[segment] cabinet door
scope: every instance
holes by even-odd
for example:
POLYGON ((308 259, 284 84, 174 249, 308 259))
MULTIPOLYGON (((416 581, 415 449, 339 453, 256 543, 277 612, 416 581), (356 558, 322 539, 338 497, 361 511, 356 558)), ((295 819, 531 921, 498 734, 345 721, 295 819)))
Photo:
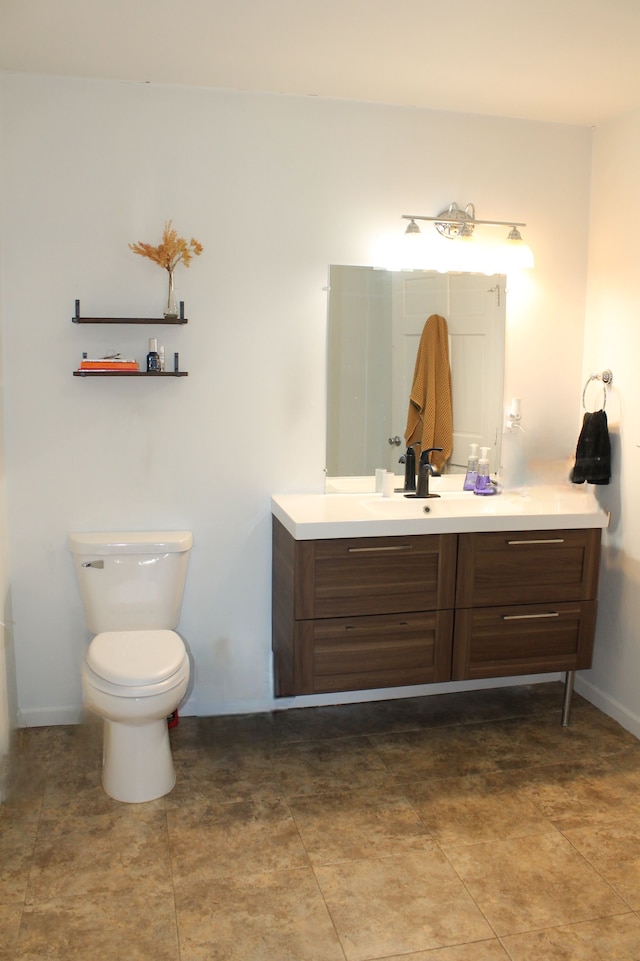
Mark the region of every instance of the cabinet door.
POLYGON ((596 616, 596 600, 539 605, 521 605, 505 607, 457 610, 454 635, 453 680, 459 680, 585 669, 591 666, 596 616))
POLYGON ((450 680, 453 625, 453 611, 447 611, 321 619, 296 622, 296 662, 295 693, 321 693, 390 687, 450 680))
POLYGON ((543 603, 594 599, 597 595, 597 584, 599 567, 600 529, 579 530, 463 534, 459 536, 458 568, 456 590, 456 607, 466 608, 525 603, 543 603))
POLYGON ((295 619, 306 619, 423 611, 441 608, 453 609, 455 582, 456 535, 414 535, 403 537, 396 536, 296 542, 296 570, 295 619))

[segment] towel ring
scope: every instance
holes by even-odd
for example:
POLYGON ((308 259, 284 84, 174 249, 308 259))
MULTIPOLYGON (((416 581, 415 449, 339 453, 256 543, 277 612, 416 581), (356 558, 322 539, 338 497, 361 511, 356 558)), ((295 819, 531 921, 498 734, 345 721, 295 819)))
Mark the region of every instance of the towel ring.
POLYGON ((603 398, 601 410, 605 410, 607 395, 607 387, 612 384, 613 376, 611 370, 607 369, 600 374, 591 374, 584 386, 582 397, 582 405, 584 410, 587 411, 586 402, 586 394, 589 384, 593 381, 601 381, 603 389, 603 398))

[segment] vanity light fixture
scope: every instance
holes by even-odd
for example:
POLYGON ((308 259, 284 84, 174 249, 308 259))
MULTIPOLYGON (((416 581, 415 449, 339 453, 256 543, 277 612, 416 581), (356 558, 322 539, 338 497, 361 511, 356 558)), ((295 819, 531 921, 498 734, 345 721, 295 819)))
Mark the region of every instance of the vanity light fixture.
POLYGON ((533 254, 523 239, 518 228, 527 226, 526 224, 514 221, 496 221, 476 219, 474 206, 471 202, 462 210, 455 202, 436 216, 412 215, 402 215, 402 219, 410 221, 404 234, 413 235, 421 233, 418 221, 432 222, 440 235, 448 239, 457 239, 468 240, 472 238, 476 227, 506 227, 510 228, 503 247, 514 267, 533 267, 533 254))

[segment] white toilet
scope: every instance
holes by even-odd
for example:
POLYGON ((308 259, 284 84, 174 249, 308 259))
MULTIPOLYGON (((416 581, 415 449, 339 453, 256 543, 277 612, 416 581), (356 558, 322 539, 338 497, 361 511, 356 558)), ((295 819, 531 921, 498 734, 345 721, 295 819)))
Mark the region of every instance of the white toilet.
POLYGON ((174 630, 179 621, 190 550, 194 541, 190 531, 155 531, 147 532, 71 533, 69 537, 88 629, 96 634, 89 646, 82 669, 83 700, 86 708, 105 719, 102 780, 105 791, 120 802, 145 802, 168 794, 176 783, 166 720, 179 705, 187 690, 190 668, 186 647, 174 630))

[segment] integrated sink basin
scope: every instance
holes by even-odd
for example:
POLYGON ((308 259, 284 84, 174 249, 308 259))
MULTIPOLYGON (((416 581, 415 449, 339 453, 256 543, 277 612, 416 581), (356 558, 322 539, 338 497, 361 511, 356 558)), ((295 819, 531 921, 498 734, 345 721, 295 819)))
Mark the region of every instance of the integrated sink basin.
POLYGON ((396 494, 390 498, 385 498, 378 495, 364 495, 360 499, 363 508, 377 517, 411 517, 416 518, 425 517, 457 517, 482 514, 494 515, 503 512, 508 505, 510 513, 523 513, 529 498, 507 494, 498 494, 487 496, 476 495, 471 492, 461 492, 444 491, 437 496, 425 498, 408 497, 403 494, 396 494), (498 503, 499 498, 505 498, 505 503, 498 503))

